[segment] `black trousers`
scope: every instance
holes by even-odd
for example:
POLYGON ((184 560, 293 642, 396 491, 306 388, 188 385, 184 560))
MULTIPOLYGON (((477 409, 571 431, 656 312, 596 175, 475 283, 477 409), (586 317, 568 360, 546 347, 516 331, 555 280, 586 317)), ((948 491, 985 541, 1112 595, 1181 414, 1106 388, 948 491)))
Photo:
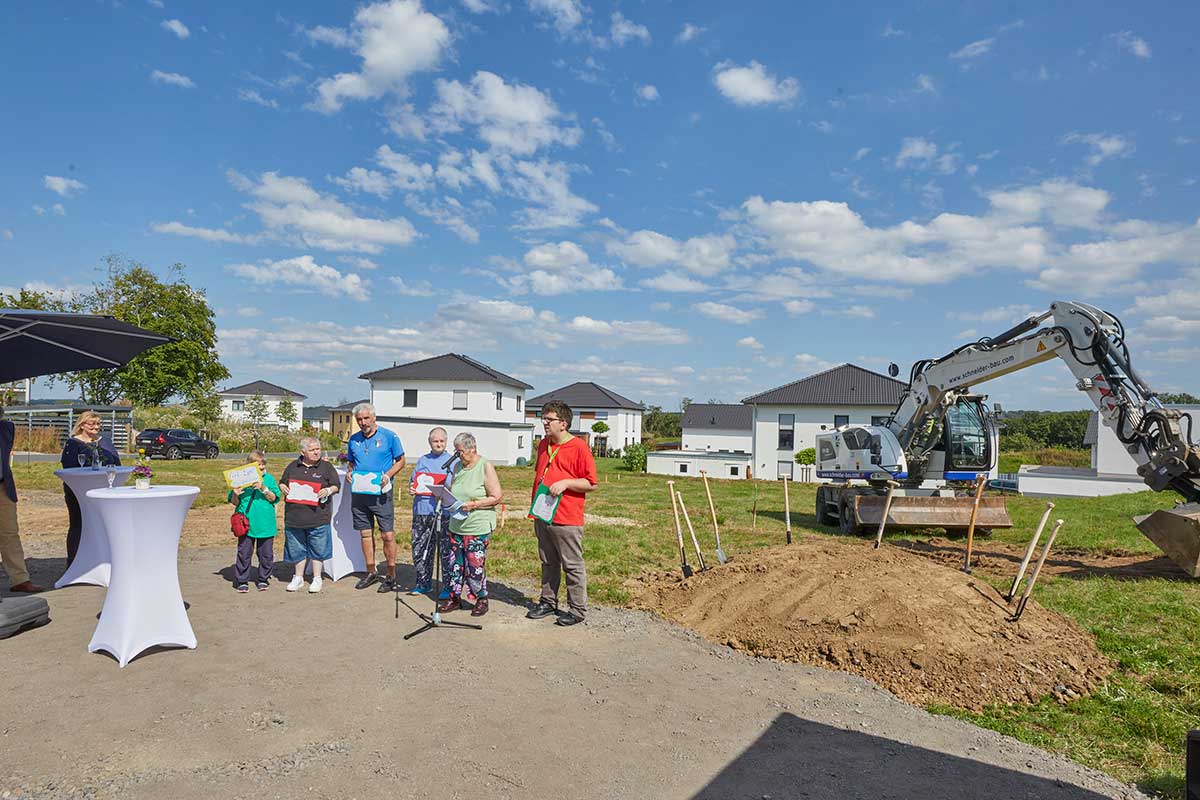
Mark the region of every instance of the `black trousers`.
POLYGON ((262 538, 254 538, 247 535, 238 538, 237 555, 234 570, 234 584, 248 583, 252 556, 257 551, 258 563, 258 571, 257 582, 265 583, 269 581, 273 566, 273 547, 274 539, 270 537, 262 538))
POLYGON ((78 500, 70 488, 64 485, 64 497, 69 515, 69 524, 66 541, 67 549, 67 566, 69 567, 74 560, 80 544, 82 523, 81 509, 78 500))

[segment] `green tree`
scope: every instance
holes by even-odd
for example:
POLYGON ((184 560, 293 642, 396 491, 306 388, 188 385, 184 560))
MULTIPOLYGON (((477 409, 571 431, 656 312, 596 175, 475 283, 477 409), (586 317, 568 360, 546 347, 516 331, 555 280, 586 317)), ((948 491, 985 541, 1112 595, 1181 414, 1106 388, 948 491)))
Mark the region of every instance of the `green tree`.
POLYGON ((634 443, 625 448, 623 459, 624 466, 629 470, 635 472, 644 472, 646 468, 646 448, 639 443, 634 443))
POLYGON ((683 396, 680 401, 680 412, 686 412, 687 408, 694 400, 690 397, 683 396))
POLYGON ((269 405, 260 392, 256 392, 254 396, 246 400, 244 410, 246 417, 254 426, 255 449, 259 449, 259 443, 260 439, 259 430, 260 426, 270 415, 270 410, 269 405))
POLYGON ((1182 393, 1162 393, 1158 395, 1160 401, 1166 404, 1189 405, 1200 404, 1200 398, 1188 393, 1184 392, 1182 393))
POLYGON ((609 432, 610 428, 604 421, 596 421, 591 427, 591 431, 599 436, 609 432))
POLYGON ((816 458, 816 453, 815 448, 811 447, 800 450, 796 453, 794 458, 796 463, 802 465, 811 465, 815 464, 816 458))
POLYGON ((286 395, 277 403, 276 413, 276 417, 287 426, 290 428, 297 418, 297 413, 295 405, 292 400, 290 395, 286 395))
POLYGON ((215 388, 211 385, 200 389, 190 397, 188 404, 189 412, 199 421, 203 433, 207 436, 211 434, 212 426, 221 419, 221 409, 220 400, 216 393, 215 388))

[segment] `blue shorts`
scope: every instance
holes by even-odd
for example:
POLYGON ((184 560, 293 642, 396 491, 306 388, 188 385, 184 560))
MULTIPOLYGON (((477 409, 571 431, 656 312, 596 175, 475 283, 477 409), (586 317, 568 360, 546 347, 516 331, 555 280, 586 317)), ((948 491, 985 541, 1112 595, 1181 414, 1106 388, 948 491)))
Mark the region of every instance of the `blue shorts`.
POLYGON ((379 495, 357 494, 351 494, 351 512, 352 520, 355 530, 362 531, 370 531, 377 523, 380 533, 388 533, 394 531, 394 507, 392 490, 379 495))
POLYGON ((324 561, 332 558, 332 535, 331 526, 327 524, 318 527, 306 528, 285 527, 285 544, 284 561, 296 563, 308 559, 324 561))

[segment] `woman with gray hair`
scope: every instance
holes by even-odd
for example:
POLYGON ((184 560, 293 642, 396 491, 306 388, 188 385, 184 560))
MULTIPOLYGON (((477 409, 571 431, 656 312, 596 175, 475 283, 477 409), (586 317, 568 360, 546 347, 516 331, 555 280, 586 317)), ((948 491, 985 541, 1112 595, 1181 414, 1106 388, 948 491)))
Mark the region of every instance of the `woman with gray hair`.
POLYGON ((466 431, 457 435, 452 443, 461 463, 452 477, 451 492, 462 504, 450 520, 449 551, 446 561, 450 568, 437 608, 439 612, 446 613, 460 608, 464 581, 477 599, 471 616, 481 616, 489 611, 485 567, 488 542, 497 522, 495 507, 503 500, 502 489, 494 466, 478 454, 476 438, 466 431))
POLYGON ((311 562, 314 577, 308 591, 315 594, 321 591, 323 562, 333 557, 331 524, 332 508, 328 498, 339 491, 340 479, 334 467, 322 457, 322 449, 319 440, 311 437, 300 438, 300 456, 285 468, 279 480, 279 487, 285 499, 285 551, 284 560, 295 564, 294 576, 285 589, 289 592, 296 592, 302 587, 305 564, 311 562))

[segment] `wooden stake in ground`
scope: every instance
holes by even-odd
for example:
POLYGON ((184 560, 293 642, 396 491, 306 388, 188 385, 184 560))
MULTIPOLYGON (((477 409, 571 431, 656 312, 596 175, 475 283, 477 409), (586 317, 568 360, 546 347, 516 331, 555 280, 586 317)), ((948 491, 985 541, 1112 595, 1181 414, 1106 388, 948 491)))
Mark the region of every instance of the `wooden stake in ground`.
POLYGON ((687 511, 680 492, 676 492, 680 510, 683 512, 683 516, 688 528, 694 546, 701 572, 706 571, 707 568, 704 560, 703 555, 687 511))
POLYGON ((756 482, 755 489, 752 512, 752 531, 756 530, 757 512, 757 504, 759 488, 756 482))
POLYGON ((785 517, 786 541, 787 545, 792 543, 792 537, 790 519, 790 509, 788 487, 788 477, 784 474, 783 481, 785 508, 785 517))
POLYGON ((1010 590, 1006 596, 1006 601, 1010 603, 1015 599, 1020 583, 1025 574, 1026 570, 1052 510, 1056 505, 1052 502, 1047 502, 1046 507, 1034 534, 1025 552, 1024 556, 1010 590))
POLYGON ((888 493, 885 500, 885 504, 882 517, 879 526, 876 539, 873 547, 877 549, 880 547, 882 538, 885 528, 895 489, 899 487, 898 482, 887 480, 888 489, 888 493))
POLYGON ((727 562, 726 556, 722 548, 716 512, 708 482, 706 471, 701 470, 700 474, 703 480, 714 527, 716 543, 716 553, 719 563, 723 564, 727 562))
POLYGON ((1017 621, 1023 613, 1038 578, 1058 533, 1064 523, 1063 519, 1057 519, 1036 566, 1028 581, 1025 591, 1018 605, 1012 621, 1017 621))
POLYGON ((977 475, 976 482, 976 489, 968 529, 963 571, 970 575, 971 571, 970 564, 973 544, 973 538, 978 510, 984 488, 988 479, 985 474, 977 475))
POLYGON ((685 578, 691 577, 693 573, 691 568, 686 561, 686 552, 683 539, 682 528, 676 498, 676 493, 674 489, 674 481, 667 481, 668 486, 670 491, 675 524, 677 531, 678 544, 681 557, 681 564, 682 572, 685 578))

